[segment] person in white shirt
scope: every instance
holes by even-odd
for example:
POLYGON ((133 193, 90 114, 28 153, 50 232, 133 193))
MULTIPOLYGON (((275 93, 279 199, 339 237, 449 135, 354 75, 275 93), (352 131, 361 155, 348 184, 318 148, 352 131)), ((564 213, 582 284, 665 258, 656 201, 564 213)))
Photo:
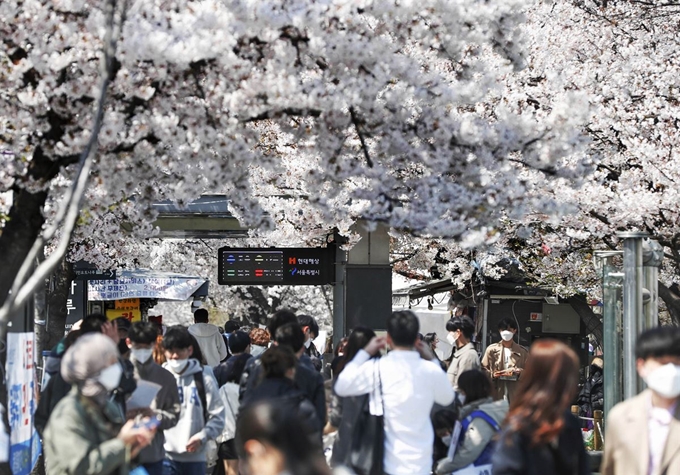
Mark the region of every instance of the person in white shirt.
MULTIPOLYGON (((387 336, 373 338, 345 367, 338 377, 335 387, 336 394, 343 397, 371 394, 371 400, 381 397, 384 418, 385 440, 384 473, 390 475, 427 475, 431 473, 434 433, 429 415, 434 403, 446 406, 454 400, 454 393, 445 373, 435 361, 432 352, 424 342, 418 341, 419 321, 412 311, 398 311, 391 314, 387 321, 387 336), (370 359, 388 344, 392 350, 384 357, 374 362, 370 359), (376 393, 377 386, 381 386, 380 392, 376 393), (380 381, 375 380, 378 373, 380 381)), ((371 406, 375 408, 380 406, 380 402, 372 401, 371 406)))

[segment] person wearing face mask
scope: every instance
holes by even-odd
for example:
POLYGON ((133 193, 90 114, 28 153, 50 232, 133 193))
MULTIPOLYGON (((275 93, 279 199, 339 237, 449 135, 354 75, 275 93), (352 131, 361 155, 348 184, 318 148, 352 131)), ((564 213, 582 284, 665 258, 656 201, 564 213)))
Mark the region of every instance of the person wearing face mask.
POLYGON ((459 409, 458 421, 438 433, 449 450, 447 456, 438 461, 435 471, 438 475, 450 474, 471 465, 478 467, 490 464, 494 446, 493 441, 509 409, 508 402, 504 400, 494 401, 491 393, 492 389, 491 382, 485 372, 481 370, 469 370, 461 374, 459 378, 459 391, 465 395, 465 405, 459 409), (454 447, 450 448, 453 441, 452 437, 453 433, 457 434, 454 447))
POLYGON ((637 396, 616 405, 606 417, 605 447, 601 471, 602 475, 671 475, 680 473, 680 411, 678 404, 680 397, 680 330, 676 327, 658 327, 640 334, 636 346, 637 372, 644 381, 648 388, 637 396))
POLYGON ((164 431, 165 439, 165 458, 163 462, 163 475, 205 475, 207 467, 206 452, 208 441, 216 439, 223 431, 225 420, 225 410, 214 375, 211 368, 202 366, 200 362, 193 358, 193 338, 185 327, 179 325, 168 328, 163 338, 163 346, 167 362, 162 366, 174 376, 175 381, 174 390, 178 392, 181 409, 177 425, 164 431))
POLYGON ((454 391, 458 392, 458 377, 465 371, 473 369, 480 369, 480 364, 479 357, 475 348, 471 341, 475 330, 474 324, 470 318, 465 316, 451 318, 447 323, 446 328, 448 332, 447 339, 456 349, 447 371, 449 381, 453 387, 454 391))
MULTIPOLYGON (((41 396, 35 415, 35 426, 39 433, 43 431, 56 405, 67 395, 71 388, 70 384, 64 381, 59 371, 50 379, 41 396)), ((121 331, 116 320, 110 321, 102 314, 89 314, 82 320, 78 334, 69 339, 71 344, 81 336, 93 333, 103 334, 109 338, 115 343, 120 352, 120 339, 121 331)), ((122 417, 125 412, 125 400, 136 388, 133 371, 127 360, 119 358, 124 370, 118 387, 113 390, 110 396, 117 404, 122 417)))
POLYGON ((319 329, 318 325, 314 318, 308 315, 298 315, 297 317, 299 325, 301 326, 305 335, 304 349, 304 356, 300 361, 304 364, 311 363, 311 367, 320 372, 322 368, 323 364, 322 356, 312 341, 317 337, 318 337, 319 329))
POLYGON ((149 409, 149 415, 155 415, 160 421, 157 432, 151 444, 140 452, 138 459, 150 475, 162 475, 165 453, 164 446, 165 440, 164 431, 176 426, 180 413, 180 403, 175 379, 171 373, 156 363, 152 357, 153 350, 155 346, 157 334, 156 326, 150 322, 134 322, 129 330, 126 340, 130 353, 130 360, 134 368, 134 376, 136 380, 142 380, 161 385, 149 409))
POLYGON ((78 474, 129 474, 131 460, 154 439, 155 429, 141 425, 136 428, 136 421, 130 420, 126 424, 116 405, 109 398, 110 392, 118 386, 122 373, 116 345, 109 337, 96 333, 83 335, 67 350, 62 359, 60 372, 64 380, 73 385, 71 391, 56 405, 43 434, 43 442, 47 475, 78 474))
POLYGON ((433 473, 439 460, 446 458, 451 443, 452 435, 452 431, 458 418, 458 407, 452 407, 452 408, 433 410, 432 419, 432 424, 435 431, 435 438, 433 450, 433 473))
POLYGON ((517 331, 517 325, 513 318, 503 318, 497 326, 501 340, 488 346, 482 360, 482 367, 490 377, 493 385, 493 397, 497 400, 504 399, 511 403, 518 386, 518 381, 526 365, 529 353, 526 349, 513 341, 517 331))

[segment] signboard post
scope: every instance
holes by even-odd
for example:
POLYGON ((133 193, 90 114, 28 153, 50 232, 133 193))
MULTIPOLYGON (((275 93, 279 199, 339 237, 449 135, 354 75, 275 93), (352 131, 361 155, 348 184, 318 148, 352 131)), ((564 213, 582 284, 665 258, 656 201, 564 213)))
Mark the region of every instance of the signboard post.
POLYGON ((74 280, 70 282, 69 293, 66 306, 67 312, 66 325, 72 325, 85 317, 86 311, 86 294, 85 290, 87 286, 87 281, 83 280, 74 280))
POLYGON ((34 427, 33 420, 36 407, 36 390, 37 392, 35 365, 35 336, 33 332, 24 332, 18 333, 8 332, 7 337, 7 362, 8 414, 10 437, 9 462, 11 470, 14 475, 28 475, 36 465, 41 449, 40 439, 34 427))
POLYGON ((234 248, 224 247, 219 249, 218 272, 218 284, 223 285, 320 285, 329 284, 334 281, 334 264, 335 256, 332 248, 234 248))
POLYGON ((116 270, 104 270, 93 268, 74 268, 75 278, 77 280, 111 280, 116 278, 116 270))

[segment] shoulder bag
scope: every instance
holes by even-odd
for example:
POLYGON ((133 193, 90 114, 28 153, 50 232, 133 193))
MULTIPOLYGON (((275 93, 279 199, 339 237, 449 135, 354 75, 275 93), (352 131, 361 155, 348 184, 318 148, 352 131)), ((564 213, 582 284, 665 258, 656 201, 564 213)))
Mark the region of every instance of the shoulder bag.
POLYGON ((374 360, 374 384, 377 380, 377 387, 383 411, 383 415, 375 415, 370 413, 370 394, 367 395, 357 416, 352 433, 352 438, 348 464, 351 469, 358 475, 383 475, 384 449, 384 406, 383 402, 379 360, 374 360), (377 371, 377 378, 375 377, 377 371))

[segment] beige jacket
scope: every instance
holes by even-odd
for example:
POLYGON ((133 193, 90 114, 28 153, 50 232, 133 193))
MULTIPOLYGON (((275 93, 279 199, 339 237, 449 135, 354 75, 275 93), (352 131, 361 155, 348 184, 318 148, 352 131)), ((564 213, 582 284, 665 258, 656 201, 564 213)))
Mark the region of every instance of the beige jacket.
MULTIPOLYGON (((508 400, 512 401, 520 381, 512 381, 494 378, 493 377, 494 372, 501 370, 507 369, 504 364, 503 349, 501 342, 497 342, 487 347, 482 362, 482 367, 488 374, 492 380, 494 400, 503 399, 507 386, 508 400)), ((529 353, 525 348, 514 342, 513 343, 511 349, 510 361, 509 368, 525 368, 529 353)))
MULTIPOLYGON (((601 470, 602 475, 648 475, 650 453, 649 448, 648 414, 651 407, 651 390, 645 390, 637 396, 616 405, 610 412, 606 420, 605 439, 605 448, 601 470)), ((671 475, 680 474, 680 406, 676 408, 675 415, 671 422, 660 466, 653 475, 671 475)))
POLYGON ((447 376, 455 391, 458 391, 458 386, 457 384, 459 376, 465 371, 473 369, 480 369, 479 357, 473 344, 470 342, 455 351, 447 371, 447 376))

